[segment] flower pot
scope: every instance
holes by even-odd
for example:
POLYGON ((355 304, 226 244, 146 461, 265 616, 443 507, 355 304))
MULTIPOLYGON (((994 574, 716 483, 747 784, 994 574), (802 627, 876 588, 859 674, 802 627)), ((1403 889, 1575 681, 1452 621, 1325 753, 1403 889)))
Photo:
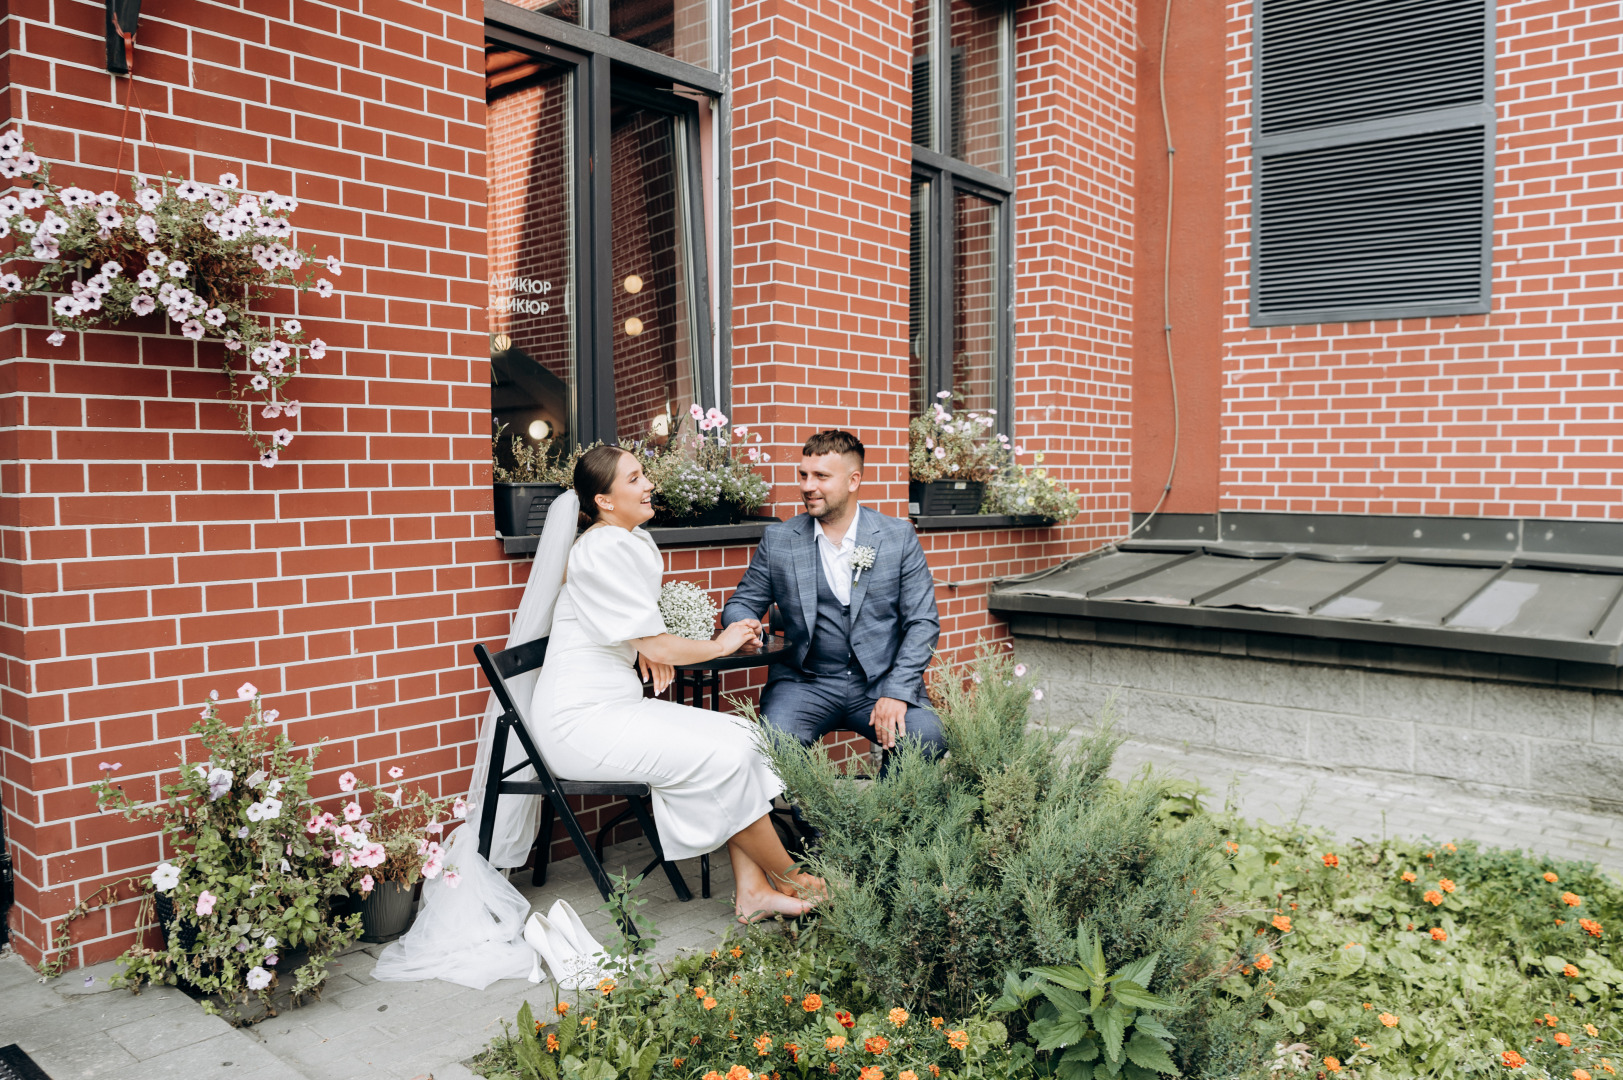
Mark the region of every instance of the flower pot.
POLYGON ((549 483, 514 483, 494 482, 493 487, 494 511, 496 532, 502 536, 540 535, 545 522, 547 513, 552 503, 565 490, 561 485, 549 483))
POLYGON ((936 480, 926 483, 910 481, 909 496, 909 512, 920 517, 967 515, 979 514, 983 499, 984 485, 981 481, 936 480))
POLYGON ((358 902, 362 921, 361 942, 378 943, 391 941, 399 937, 408 929, 414 917, 413 887, 394 881, 380 881, 358 902))
POLYGON ((199 929, 195 922, 178 918, 170 894, 159 892, 154 894, 154 909, 158 926, 167 948, 171 934, 178 934, 177 939, 183 951, 189 952, 196 944, 199 929))
POLYGON ((663 510, 658 510, 650 524, 657 527, 698 527, 724 525, 736 523, 740 516, 736 508, 724 503, 719 503, 708 510, 682 517, 676 517, 663 510))

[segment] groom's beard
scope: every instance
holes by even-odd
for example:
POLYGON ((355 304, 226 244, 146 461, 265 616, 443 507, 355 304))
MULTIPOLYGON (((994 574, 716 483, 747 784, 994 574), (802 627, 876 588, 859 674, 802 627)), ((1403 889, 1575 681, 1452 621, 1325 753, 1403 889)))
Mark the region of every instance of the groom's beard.
POLYGON ((802 498, 803 506, 809 516, 819 520, 832 517, 837 519, 845 516, 853 498, 849 495, 837 505, 825 498, 814 504, 807 501, 803 494, 802 498))

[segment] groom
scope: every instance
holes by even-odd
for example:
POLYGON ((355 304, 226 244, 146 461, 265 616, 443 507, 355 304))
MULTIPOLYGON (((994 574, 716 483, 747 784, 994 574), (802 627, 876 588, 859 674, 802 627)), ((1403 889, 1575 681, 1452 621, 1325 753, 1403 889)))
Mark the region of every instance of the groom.
POLYGON ((854 435, 837 429, 814 434, 805 444, 797 476, 806 513, 766 529, 746 573, 722 613, 723 625, 760 617, 776 602, 792 653, 790 661, 772 665, 761 705, 766 723, 810 745, 832 730, 851 730, 890 750, 901 736, 918 741, 930 757, 946 748, 939 719, 929 707, 923 676, 940 634, 931 573, 911 523, 859 507, 857 496, 863 479, 864 447, 854 435))

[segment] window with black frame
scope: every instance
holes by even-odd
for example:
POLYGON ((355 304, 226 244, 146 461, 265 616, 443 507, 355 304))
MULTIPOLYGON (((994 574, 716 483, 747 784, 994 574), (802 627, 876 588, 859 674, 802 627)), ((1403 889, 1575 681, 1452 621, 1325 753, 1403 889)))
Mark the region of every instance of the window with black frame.
POLYGON ((997 411, 999 429, 1006 431, 1012 367, 1012 56, 1013 12, 1009 0, 913 0, 913 132, 910 249, 910 371, 913 414, 919 414, 941 391, 956 394, 964 408, 997 411))
POLYGON ((723 85, 711 67, 708 0, 516 4, 487 0, 486 17, 489 309, 493 423, 503 431, 496 463, 512 468, 514 435, 532 448, 548 442, 556 455, 584 442, 655 434, 692 403, 727 409, 716 344, 713 276, 726 279, 726 251, 713 260, 707 226, 725 207, 725 187, 704 173, 702 146, 724 128, 713 121, 723 85))

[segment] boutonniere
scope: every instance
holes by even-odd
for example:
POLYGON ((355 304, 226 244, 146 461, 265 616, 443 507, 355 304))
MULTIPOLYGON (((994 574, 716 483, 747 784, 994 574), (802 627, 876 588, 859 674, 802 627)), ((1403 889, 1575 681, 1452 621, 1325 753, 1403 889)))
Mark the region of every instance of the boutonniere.
POLYGON ((853 583, 858 582, 862 571, 873 567, 876 556, 876 551, 873 547, 862 545, 856 545, 853 550, 852 563, 854 570, 853 583))

